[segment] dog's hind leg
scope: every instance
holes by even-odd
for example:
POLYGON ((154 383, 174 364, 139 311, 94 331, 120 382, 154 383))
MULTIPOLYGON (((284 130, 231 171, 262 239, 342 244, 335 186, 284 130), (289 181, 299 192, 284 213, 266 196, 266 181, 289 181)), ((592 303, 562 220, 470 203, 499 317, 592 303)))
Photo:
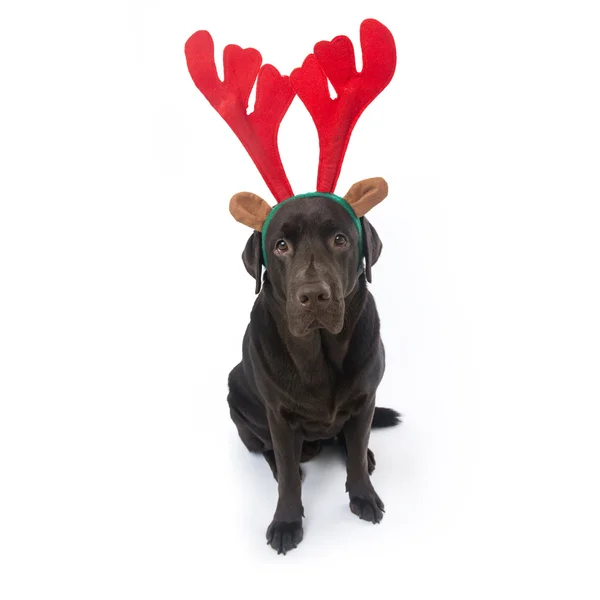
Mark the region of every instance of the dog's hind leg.
POLYGON ((236 424, 239 436, 242 441, 248 450, 253 453, 259 453, 264 451, 265 446, 263 441, 258 437, 247 427, 247 426, 236 424))
POLYGON ((302 452, 300 462, 307 462, 312 459, 320 453, 322 448, 321 442, 318 440, 307 442, 308 441, 303 442, 302 452))
POLYGON ((236 426, 240 438, 249 451, 255 453, 261 453, 271 447, 270 437, 265 410, 258 400, 249 393, 245 382, 241 365, 237 365, 232 371, 229 378, 229 392, 227 398, 230 411, 230 417, 236 426))

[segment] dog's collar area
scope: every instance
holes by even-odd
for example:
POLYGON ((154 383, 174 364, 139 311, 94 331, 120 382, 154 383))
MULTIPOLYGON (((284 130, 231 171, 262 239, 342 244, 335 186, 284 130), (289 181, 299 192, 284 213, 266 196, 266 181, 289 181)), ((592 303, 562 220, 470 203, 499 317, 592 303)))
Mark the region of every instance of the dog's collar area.
POLYGON ((272 208, 264 222, 262 229, 261 242, 263 263, 266 270, 268 263, 268 253, 265 244, 266 236, 269 224, 278 210, 285 204, 298 199, 320 197, 328 198, 343 207, 350 216, 358 231, 359 243, 359 270, 361 269, 363 256, 363 239, 362 222, 355 212, 351 205, 343 198, 334 194, 321 192, 311 192, 293 196, 277 204, 272 208))

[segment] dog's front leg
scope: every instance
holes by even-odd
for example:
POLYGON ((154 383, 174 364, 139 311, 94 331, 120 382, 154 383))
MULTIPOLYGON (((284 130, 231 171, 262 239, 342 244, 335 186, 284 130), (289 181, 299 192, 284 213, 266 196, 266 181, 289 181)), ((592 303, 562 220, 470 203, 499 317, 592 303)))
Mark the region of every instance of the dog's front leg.
POLYGON ((281 416, 268 409, 268 419, 277 469, 278 491, 279 497, 273 520, 267 531, 267 543, 280 553, 284 553, 296 547, 302 541, 303 533, 302 523, 303 509, 301 498, 300 460, 303 440, 299 430, 291 427, 281 416))
POLYGON ((347 474, 346 489, 349 494, 351 510, 362 519, 375 523, 379 523, 383 517, 384 505, 374 489, 370 479, 368 461, 368 445, 371 427, 375 406, 375 398, 373 397, 367 400, 358 413, 354 414, 345 424, 343 430, 347 451, 347 474))

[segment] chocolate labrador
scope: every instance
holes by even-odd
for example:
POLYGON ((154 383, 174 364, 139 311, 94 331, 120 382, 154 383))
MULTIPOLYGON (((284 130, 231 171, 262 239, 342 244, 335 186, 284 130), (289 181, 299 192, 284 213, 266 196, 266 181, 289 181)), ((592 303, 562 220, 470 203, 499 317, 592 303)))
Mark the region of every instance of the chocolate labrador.
POLYGON ((245 446, 252 452, 263 454, 277 481, 279 497, 273 519, 267 530, 267 543, 283 555, 303 539, 302 520, 304 513, 301 497, 301 463, 315 456, 324 443, 337 443, 345 450, 347 466, 346 486, 352 512, 368 522, 379 523, 383 517, 384 504, 373 487, 370 476, 375 466, 375 459, 368 447, 370 428, 396 425, 400 416, 395 410, 375 407, 376 391, 384 373, 385 359, 376 304, 366 285, 371 281, 371 269, 380 256, 382 244, 373 226, 362 216, 362 241, 355 222, 343 207, 325 197, 300 198, 281 206, 270 222, 264 241, 265 255, 263 259, 261 232, 255 231, 249 239, 242 255, 245 268, 256 280, 257 296, 243 341, 243 359, 230 373, 228 401, 231 417, 245 446), (268 269, 262 278, 262 268, 268 256, 268 269))

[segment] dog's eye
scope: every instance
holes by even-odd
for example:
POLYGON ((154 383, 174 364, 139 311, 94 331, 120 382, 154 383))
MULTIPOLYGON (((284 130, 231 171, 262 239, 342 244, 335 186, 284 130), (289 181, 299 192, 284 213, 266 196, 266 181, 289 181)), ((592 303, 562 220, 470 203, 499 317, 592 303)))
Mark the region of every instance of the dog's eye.
POLYGON ((289 248, 288 245, 285 240, 281 239, 282 240, 278 240, 276 244, 276 248, 277 252, 282 253, 283 253, 287 252, 289 248))
POLYGON ((334 242, 336 246, 341 247, 345 246, 348 242, 348 240, 346 236, 342 234, 337 234, 335 237, 334 242))

